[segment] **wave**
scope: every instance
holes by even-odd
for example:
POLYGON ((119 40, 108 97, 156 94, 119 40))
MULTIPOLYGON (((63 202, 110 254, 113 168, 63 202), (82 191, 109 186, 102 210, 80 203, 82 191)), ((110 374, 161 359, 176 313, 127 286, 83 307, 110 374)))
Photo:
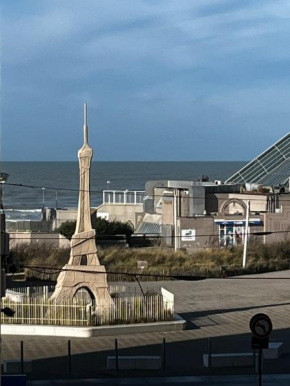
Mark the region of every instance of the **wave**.
POLYGON ((42 209, 5 209, 5 212, 16 212, 31 213, 41 213, 42 211, 42 209))

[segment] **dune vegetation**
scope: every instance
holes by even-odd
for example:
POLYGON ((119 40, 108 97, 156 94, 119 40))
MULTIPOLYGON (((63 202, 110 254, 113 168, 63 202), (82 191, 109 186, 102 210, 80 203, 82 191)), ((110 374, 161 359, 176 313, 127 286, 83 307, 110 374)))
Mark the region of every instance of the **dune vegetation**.
MULTIPOLYGON (((99 248, 98 253, 101 265, 105 265, 108 272, 112 272, 109 276, 109 280, 114 281, 135 279, 121 273, 144 273, 162 275, 197 275, 213 277, 221 277, 290 269, 290 241, 274 242, 266 245, 256 241, 249 242, 246 270, 242 268, 243 246, 239 246, 227 248, 206 248, 190 254, 182 250, 176 252, 168 248, 119 248, 113 247, 103 249, 99 248), (148 266, 143 269, 138 268, 138 262, 145 261, 148 266)), ((68 262, 70 250, 62 248, 54 248, 46 246, 23 246, 11 250, 8 263, 13 263, 21 270, 22 266, 50 267, 61 268, 68 262)), ((26 268, 25 270, 28 278, 49 279, 56 280, 57 274, 49 275, 41 269, 32 270, 26 268)), ((144 277, 143 280, 151 280, 144 277)))

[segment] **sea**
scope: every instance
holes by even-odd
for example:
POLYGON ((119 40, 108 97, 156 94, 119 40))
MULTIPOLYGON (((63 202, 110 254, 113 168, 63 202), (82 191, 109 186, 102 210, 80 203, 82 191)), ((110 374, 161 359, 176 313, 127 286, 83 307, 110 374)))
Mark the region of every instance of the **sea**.
MULTIPOLYGON (((9 178, 3 186, 3 203, 7 220, 40 220, 43 207, 60 208, 77 207, 78 202, 79 172, 78 162, 2 162, 1 171, 9 174, 9 178)), ((91 206, 96 207, 102 203, 103 190, 145 190, 145 183, 150 180, 189 180, 196 181, 201 175, 207 175, 211 181, 218 180, 224 181, 246 164, 246 161, 225 162, 202 162, 194 161, 192 162, 92 162, 91 171, 91 206)))

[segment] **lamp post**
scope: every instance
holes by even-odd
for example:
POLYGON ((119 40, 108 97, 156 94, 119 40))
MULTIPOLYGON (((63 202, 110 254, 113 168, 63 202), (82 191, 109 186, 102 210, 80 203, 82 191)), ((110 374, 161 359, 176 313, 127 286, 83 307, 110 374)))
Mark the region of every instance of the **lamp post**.
POLYGON ((55 208, 57 211, 58 207, 58 192, 56 189, 55 194, 55 208))
POLYGON ((46 188, 42 187, 42 208, 44 212, 45 202, 45 189, 46 188))
MULTIPOLYGON (((2 173, 1 171, 0 176, 0 306, 1 312, 2 312, 7 315, 7 311, 9 315, 9 311, 6 308, 2 309, 2 297, 4 290, 4 286, 2 282, 3 278, 2 277, 3 273, 2 268, 2 257, 5 253, 7 240, 4 233, 5 229, 5 216, 3 211, 2 192, 2 184, 6 182, 8 178, 9 175, 6 173, 2 173)), ((2 360, 1 331, 1 314, 0 317, 0 385, 1 383, 1 370, 2 360)))
POLYGON ((245 232, 244 242, 243 257, 243 268, 246 268, 247 258, 247 247, 248 241, 249 225, 250 207, 250 201, 248 201, 247 204, 246 215, 245 232))
POLYGON ((173 204, 174 216, 174 249, 176 253, 178 249, 178 231, 177 214, 177 209, 178 211, 177 202, 177 191, 178 190, 174 189, 174 200, 173 204))

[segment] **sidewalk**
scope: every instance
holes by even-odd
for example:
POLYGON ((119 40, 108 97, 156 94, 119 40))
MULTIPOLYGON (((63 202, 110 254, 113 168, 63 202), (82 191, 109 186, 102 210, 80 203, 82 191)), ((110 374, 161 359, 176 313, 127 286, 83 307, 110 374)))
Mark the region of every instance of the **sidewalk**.
MULTIPOLYGON (((28 382, 27 386, 48 386, 71 385, 75 386, 90 385, 105 385, 109 386, 118 385, 127 385, 131 386, 144 385, 182 385, 186 386, 190 385, 203 386, 258 386, 258 376, 204 376, 198 377, 192 376, 194 377, 175 377, 129 378, 113 378, 107 379, 101 378, 97 379, 77 380, 61 380, 39 381, 32 381, 28 382)), ((278 375, 264 375, 262 385, 265 386, 290 386, 290 374, 280 374, 278 375)))

